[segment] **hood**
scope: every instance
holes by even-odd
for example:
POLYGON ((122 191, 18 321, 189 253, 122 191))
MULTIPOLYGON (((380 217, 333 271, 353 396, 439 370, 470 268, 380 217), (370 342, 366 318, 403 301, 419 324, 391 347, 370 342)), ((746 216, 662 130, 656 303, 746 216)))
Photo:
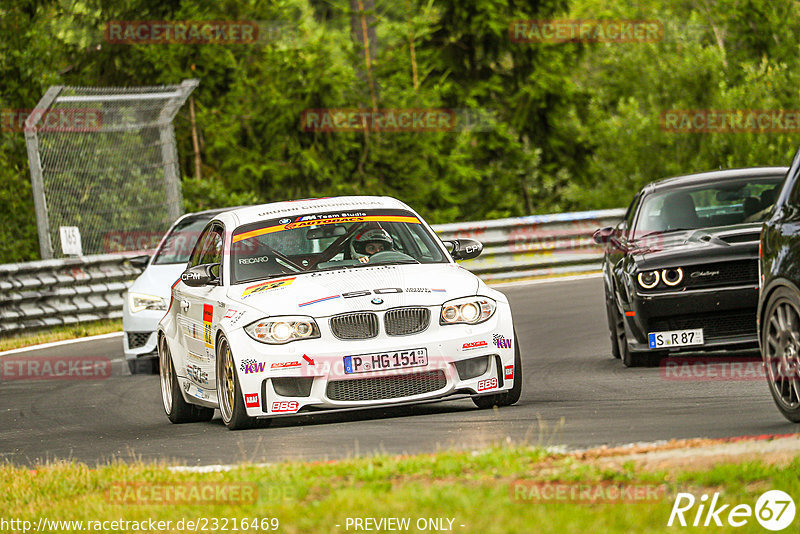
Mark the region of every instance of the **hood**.
POLYGON ((367 310, 378 311, 401 306, 434 306, 455 298, 477 294, 479 281, 477 277, 454 264, 392 265, 319 272, 270 279, 231 286, 227 293, 230 299, 275 315, 306 315, 322 317, 350 311, 367 310))
POLYGON ((134 282, 128 290, 134 292, 158 296, 163 297, 168 303, 171 297, 171 287, 185 269, 187 264, 181 263, 179 264, 166 264, 162 265, 152 264, 147 267, 134 282))
POLYGON ((667 267, 721 260, 752 258, 757 257, 761 223, 749 225, 740 225, 675 232, 642 238, 636 243, 637 247, 631 251, 638 268, 667 267))

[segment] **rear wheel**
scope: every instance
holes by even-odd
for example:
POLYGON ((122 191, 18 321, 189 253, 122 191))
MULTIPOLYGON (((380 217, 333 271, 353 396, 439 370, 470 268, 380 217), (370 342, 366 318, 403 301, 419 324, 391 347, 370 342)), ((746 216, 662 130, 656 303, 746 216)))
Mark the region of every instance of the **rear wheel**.
POLYGON ((238 379, 229 343, 223 335, 219 340, 217 354, 217 393, 222 420, 230 430, 238 430, 254 427, 257 421, 247 415, 244 399, 238 379))
MULTIPOLYGON (((514 366, 514 384, 511 389, 506 392, 494 395, 489 395, 477 397, 472 397, 472 401, 477 407, 483 409, 495 406, 501 407, 515 404, 519 399, 521 395, 523 377, 521 359, 519 345, 515 333, 514 340, 515 349, 514 366)), ((498 369, 498 374, 503 372, 503 369, 498 369)))
POLYGON ((789 288, 780 288, 770 298, 764 320, 761 326, 762 356, 766 369, 769 388, 777 407, 786 419, 796 423, 800 422, 800 298, 789 288))
POLYGON ((214 414, 214 409, 190 404, 185 401, 180 391, 169 348, 166 338, 162 336, 159 341, 159 369, 163 405, 166 414, 170 421, 174 424, 210 421, 214 414))

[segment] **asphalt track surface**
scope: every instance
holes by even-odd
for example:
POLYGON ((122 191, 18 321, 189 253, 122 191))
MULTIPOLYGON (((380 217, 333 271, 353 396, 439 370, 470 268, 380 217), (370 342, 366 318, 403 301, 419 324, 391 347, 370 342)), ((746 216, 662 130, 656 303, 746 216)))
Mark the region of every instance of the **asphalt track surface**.
MULTIPOLYGON (((185 465, 230 464, 240 462, 273 462, 283 459, 320 460, 383 452, 392 454, 430 452, 445 448, 475 448, 506 441, 573 448, 698 437, 712 438, 797 432, 800 428, 786 421, 775 408, 764 379, 734 381, 666 380, 659 368, 626 368, 610 354, 600 277, 502 288, 511 300, 523 360, 524 388, 518 405, 497 410, 479 410, 468 400, 340 414, 279 419, 268 427, 236 432, 227 431, 218 415, 209 423, 172 425, 163 413, 158 376, 130 376, 123 360, 120 338, 92 341, 27 352, 24 356, 103 357, 112 359, 112 376, 102 380, 3 381, 0 385, 0 460, 26 466, 53 459, 75 460, 95 465, 117 460, 169 461, 185 465)), ((722 363, 732 356, 757 358, 757 352, 720 355, 722 363)))

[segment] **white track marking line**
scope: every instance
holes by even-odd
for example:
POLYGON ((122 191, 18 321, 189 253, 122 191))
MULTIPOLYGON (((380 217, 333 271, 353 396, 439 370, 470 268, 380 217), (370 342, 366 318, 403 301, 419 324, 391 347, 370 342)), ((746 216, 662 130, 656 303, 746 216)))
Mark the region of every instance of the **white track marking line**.
POLYGON ((65 340, 36 345, 0 352, 0 357, 15 354, 37 350, 44 349, 76 343, 91 341, 97 341, 105 339, 111 339, 123 336, 123 332, 113 332, 111 333, 98 335, 65 340))
POLYGON ((539 279, 531 280, 525 280, 514 282, 492 283, 488 283, 489 287, 496 288, 533 285, 583 280, 603 277, 603 273, 589 273, 591 274, 562 276, 539 279))

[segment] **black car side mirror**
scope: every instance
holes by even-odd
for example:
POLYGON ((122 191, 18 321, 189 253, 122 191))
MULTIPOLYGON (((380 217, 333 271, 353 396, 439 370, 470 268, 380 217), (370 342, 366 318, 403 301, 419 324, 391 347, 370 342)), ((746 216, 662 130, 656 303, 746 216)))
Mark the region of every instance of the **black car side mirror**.
POLYGON ((211 264, 203 264, 188 268, 181 275, 181 280, 187 285, 191 287, 202 287, 208 285, 219 285, 219 278, 215 272, 218 273, 220 265, 219 263, 213 263, 211 264))
POLYGON ((150 255, 142 255, 133 257, 128 260, 131 265, 135 267, 144 268, 146 267, 150 259, 150 255))
POLYGON ((604 227, 594 232, 593 237, 594 242, 598 244, 603 244, 608 243, 612 236, 614 235, 615 229, 614 227, 604 227))
POLYGON ((451 256, 455 260, 464 260, 476 258, 482 253, 483 247, 482 243, 476 240, 463 238, 445 241, 442 242, 446 245, 451 256))

